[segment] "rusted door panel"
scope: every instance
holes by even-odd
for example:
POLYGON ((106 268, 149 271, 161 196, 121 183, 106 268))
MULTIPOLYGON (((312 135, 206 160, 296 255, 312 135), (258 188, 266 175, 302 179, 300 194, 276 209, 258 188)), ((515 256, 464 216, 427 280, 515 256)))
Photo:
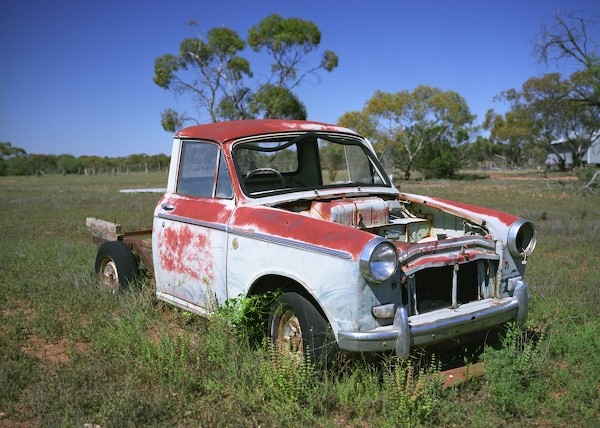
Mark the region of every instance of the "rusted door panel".
POLYGON ((153 238, 155 273, 158 292, 210 311, 219 303, 223 303, 227 299, 226 282, 227 238, 227 223, 232 211, 232 201, 171 196, 165 197, 156 210, 153 238))

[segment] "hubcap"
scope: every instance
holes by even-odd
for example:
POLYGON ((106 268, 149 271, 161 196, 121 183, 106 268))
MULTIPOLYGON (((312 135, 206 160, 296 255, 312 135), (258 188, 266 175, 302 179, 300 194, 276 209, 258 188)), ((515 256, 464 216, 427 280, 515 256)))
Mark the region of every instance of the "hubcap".
POLYGON ((111 259, 105 259, 102 264, 100 271, 100 282, 102 287, 107 289, 114 293, 118 292, 119 286, 119 281, 117 268, 115 262, 111 259))
POLYGON ((277 342, 282 352, 289 354, 295 354, 302 353, 303 347, 302 333, 299 320, 294 311, 290 308, 285 308, 278 323, 277 330, 277 342))

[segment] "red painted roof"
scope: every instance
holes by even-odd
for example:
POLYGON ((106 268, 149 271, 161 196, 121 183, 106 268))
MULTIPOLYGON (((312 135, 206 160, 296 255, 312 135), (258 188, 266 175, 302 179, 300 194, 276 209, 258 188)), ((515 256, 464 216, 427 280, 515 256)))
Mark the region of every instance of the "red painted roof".
POLYGON ((176 134, 176 137, 183 138, 206 139, 218 142, 223 142, 234 139, 257 135, 282 132, 299 131, 325 131, 347 133, 357 135, 354 131, 340 126, 309 121, 280 119, 252 119, 227 122, 219 122, 189 127, 181 130, 176 134))

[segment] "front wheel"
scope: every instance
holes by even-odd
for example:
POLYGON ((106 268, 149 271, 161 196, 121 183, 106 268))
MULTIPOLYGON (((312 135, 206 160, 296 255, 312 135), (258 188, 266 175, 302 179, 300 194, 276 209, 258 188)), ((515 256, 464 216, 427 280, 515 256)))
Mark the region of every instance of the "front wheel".
POLYGON ((101 287, 107 289, 112 293, 116 293, 125 289, 138 277, 139 271, 138 263, 135 257, 127 245, 121 241, 106 241, 98 249, 95 265, 95 270, 99 277, 101 287))
POLYGON ((272 342, 279 351, 286 354, 307 356, 313 363, 323 359, 330 353, 325 351, 335 348, 335 340, 330 333, 331 330, 327 321, 315 307, 303 296, 294 292, 288 292, 280 295, 278 299, 272 305, 269 323, 269 331, 272 342))

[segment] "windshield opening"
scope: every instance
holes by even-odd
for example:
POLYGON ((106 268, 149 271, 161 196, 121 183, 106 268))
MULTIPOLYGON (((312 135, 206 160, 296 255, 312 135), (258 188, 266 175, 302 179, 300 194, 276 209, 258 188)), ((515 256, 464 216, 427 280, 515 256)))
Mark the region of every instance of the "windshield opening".
POLYGON ((246 195, 256 197, 268 194, 336 187, 377 186, 390 186, 388 179, 375 157, 359 138, 335 134, 331 135, 321 133, 310 132, 302 134, 267 136, 238 143, 234 148, 233 155, 239 180, 246 195))

